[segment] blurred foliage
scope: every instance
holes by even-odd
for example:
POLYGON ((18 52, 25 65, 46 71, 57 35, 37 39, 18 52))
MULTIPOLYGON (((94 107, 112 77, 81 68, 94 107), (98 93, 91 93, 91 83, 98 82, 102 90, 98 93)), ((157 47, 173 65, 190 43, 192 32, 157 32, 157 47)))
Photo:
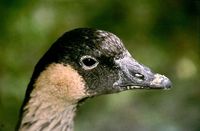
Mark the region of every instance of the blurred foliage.
POLYGON ((34 66, 42 55, 57 38, 66 31, 79 27, 93 27, 113 32, 121 38, 126 46, 137 60, 153 69, 157 72, 162 73, 169 77, 173 83, 173 88, 168 91, 131 91, 118 94, 97 97, 88 101, 79 108, 76 120, 76 131, 130 131, 134 130, 139 131, 200 131, 200 77, 199 73, 200 57, 200 1, 196 0, 167 0, 163 1, 159 0, 122 0, 103 0, 99 1, 95 0, 84 0, 82 1, 74 0, 2 0, 0 2, 0 89, 0 131, 9 131, 13 130, 16 124, 20 107, 24 97, 25 91, 33 70, 34 66))

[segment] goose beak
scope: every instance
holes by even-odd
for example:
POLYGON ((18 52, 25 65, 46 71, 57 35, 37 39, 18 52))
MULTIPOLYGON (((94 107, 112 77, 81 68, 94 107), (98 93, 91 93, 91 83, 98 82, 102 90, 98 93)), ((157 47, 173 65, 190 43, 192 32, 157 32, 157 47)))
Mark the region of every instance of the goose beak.
POLYGON ((147 67, 139 63, 129 55, 128 55, 124 57, 125 58, 115 60, 116 65, 119 67, 119 80, 114 83, 113 86, 114 88, 118 88, 121 92, 123 90, 138 89, 167 89, 171 88, 172 83, 171 82, 166 76, 160 74, 154 73, 147 67))

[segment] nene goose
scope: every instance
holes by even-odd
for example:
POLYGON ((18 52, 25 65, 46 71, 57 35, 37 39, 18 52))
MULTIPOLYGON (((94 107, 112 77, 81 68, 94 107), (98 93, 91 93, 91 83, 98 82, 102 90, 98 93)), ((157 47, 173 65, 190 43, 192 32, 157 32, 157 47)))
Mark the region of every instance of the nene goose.
POLYGON ((112 33, 100 30, 87 28, 80 28, 67 32, 56 41, 39 61, 35 67, 32 77, 28 86, 23 104, 21 110, 20 118, 16 130, 23 131, 73 131, 73 121, 77 107, 80 101, 87 98, 104 94, 108 94, 137 89, 167 89, 171 87, 171 83, 169 79, 163 75, 153 73, 149 68, 139 63, 132 57, 119 38, 112 33))

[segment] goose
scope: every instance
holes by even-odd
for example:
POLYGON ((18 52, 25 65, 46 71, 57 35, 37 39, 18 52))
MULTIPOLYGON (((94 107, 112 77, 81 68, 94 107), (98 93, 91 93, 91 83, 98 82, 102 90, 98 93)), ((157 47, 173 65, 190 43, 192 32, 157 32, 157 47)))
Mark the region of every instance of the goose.
POLYGON ((20 115, 16 130, 19 131, 73 131, 75 113, 76 115, 77 106, 80 102, 88 98, 100 95, 116 93, 128 90, 141 89, 169 89, 171 86, 171 81, 166 76, 154 73, 147 67, 141 64, 134 59, 117 36, 112 33, 106 31, 90 28, 79 28, 72 30, 65 33, 53 44, 36 65, 29 84, 28 85, 23 103, 20 111, 20 115))

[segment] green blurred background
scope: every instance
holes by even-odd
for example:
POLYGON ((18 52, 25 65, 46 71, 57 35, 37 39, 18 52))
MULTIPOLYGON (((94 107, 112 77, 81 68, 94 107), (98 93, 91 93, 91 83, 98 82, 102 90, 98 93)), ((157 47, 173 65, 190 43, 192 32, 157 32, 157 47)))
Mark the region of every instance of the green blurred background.
POLYGON ((157 90, 137 91, 130 91, 117 94, 101 96, 87 101, 79 108, 77 116, 75 120, 75 131, 172 131, 200 131, 200 77, 199 73, 200 57, 200 17, 199 19, 200 4, 200 0, 122 0, 59 0, 1 0, 0 3, 0 131, 12 131, 17 121, 20 107, 24 97, 25 91, 35 65, 39 59, 54 41, 66 31, 79 27, 94 27, 112 32, 120 37, 135 59, 151 68, 155 71, 167 76, 173 81, 173 88, 168 91, 157 90))

